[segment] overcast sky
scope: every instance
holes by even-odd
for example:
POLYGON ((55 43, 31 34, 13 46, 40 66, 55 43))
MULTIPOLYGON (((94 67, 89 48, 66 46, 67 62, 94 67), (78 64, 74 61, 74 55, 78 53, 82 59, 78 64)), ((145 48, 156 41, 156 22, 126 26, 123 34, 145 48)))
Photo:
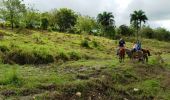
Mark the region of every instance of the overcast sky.
POLYGON ((35 8, 41 11, 49 11, 54 8, 58 8, 56 9, 63 8, 69 8, 74 10, 74 11, 83 15, 88 15, 92 17, 96 17, 98 13, 100 13, 104 11, 112 12, 115 18, 116 24, 118 26, 124 24, 129 25, 130 15, 134 10, 138 10, 142 9, 146 14, 149 20, 146 24, 149 25, 154 28, 159 27, 163 27, 168 29, 169 31, 170 29, 170 0, 25 0, 25 3, 33 5, 34 7, 35 8))

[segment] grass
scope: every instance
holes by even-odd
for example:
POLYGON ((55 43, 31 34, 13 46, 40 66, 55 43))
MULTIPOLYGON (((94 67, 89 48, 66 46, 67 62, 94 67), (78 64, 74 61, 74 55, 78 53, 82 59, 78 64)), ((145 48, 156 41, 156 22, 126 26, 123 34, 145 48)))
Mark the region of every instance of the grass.
MULTIPOLYGON (((169 77, 170 69, 170 65, 169 61, 170 57, 169 50, 169 42, 162 42, 155 40, 143 39, 142 44, 143 48, 148 48, 151 52, 152 56, 148 58, 149 60, 148 64, 137 63, 133 63, 128 59, 125 60, 125 63, 119 63, 118 59, 115 54, 116 49, 118 41, 114 40, 110 40, 102 37, 90 36, 52 32, 42 32, 29 30, 29 35, 21 31, 19 35, 9 30, 0 30, 0 33, 4 34, 4 38, 0 40, 0 83, 0 98, 7 99, 27 99, 31 98, 40 99, 44 98, 49 99, 67 99, 86 100, 90 98, 95 100, 101 99, 105 100, 112 99, 125 99, 133 100, 164 99, 170 99, 170 87, 168 87, 170 83, 169 77), (164 63, 159 62, 157 53, 162 52, 161 56, 164 61, 164 63), (77 91, 81 93, 81 97, 77 97, 76 95, 77 91), (134 92, 134 88, 139 90, 134 92)), ((133 38, 129 38, 126 44, 127 48, 131 48, 134 40, 133 38)))

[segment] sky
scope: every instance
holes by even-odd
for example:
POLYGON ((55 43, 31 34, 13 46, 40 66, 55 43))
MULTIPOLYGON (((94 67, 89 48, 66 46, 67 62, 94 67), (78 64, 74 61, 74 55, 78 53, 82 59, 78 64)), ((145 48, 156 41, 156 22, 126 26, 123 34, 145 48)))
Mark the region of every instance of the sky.
POLYGON ((24 0, 25 3, 30 5, 34 7, 36 9, 42 11, 50 11, 51 9, 58 8, 56 9, 65 8, 69 8, 73 10, 78 13, 82 14, 83 15, 87 15, 92 17, 96 17, 99 13, 104 12, 102 11, 112 12, 115 18, 116 26, 119 26, 123 24, 129 25, 130 23, 130 14, 133 13, 134 10, 143 10, 147 16, 149 20, 147 21, 146 25, 150 25, 153 28, 162 27, 167 29, 170 30, 170 0, 24 0))

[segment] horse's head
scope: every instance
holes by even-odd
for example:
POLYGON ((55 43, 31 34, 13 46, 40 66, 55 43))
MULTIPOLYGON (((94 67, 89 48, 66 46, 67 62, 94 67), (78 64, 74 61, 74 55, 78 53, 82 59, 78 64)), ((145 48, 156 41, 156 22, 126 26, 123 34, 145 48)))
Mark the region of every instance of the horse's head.
POLYGON ((126 48, 125 51, 129 58, 133 57, 132 56, 132 51, 131 50, 126 48))
POLYGON ((148 56, 151 56, 150 51, 146 49, 142 49, 143 53, 147 55, 148 53, 148 56))

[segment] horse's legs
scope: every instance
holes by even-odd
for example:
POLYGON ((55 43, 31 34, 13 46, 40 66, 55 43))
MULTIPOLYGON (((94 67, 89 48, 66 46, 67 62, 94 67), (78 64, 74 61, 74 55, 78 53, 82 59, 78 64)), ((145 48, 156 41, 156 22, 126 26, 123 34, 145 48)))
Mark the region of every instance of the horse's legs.
POLYGON ((145 57, 146 61, 147 63, 148 61, 148 56, 145 57))

